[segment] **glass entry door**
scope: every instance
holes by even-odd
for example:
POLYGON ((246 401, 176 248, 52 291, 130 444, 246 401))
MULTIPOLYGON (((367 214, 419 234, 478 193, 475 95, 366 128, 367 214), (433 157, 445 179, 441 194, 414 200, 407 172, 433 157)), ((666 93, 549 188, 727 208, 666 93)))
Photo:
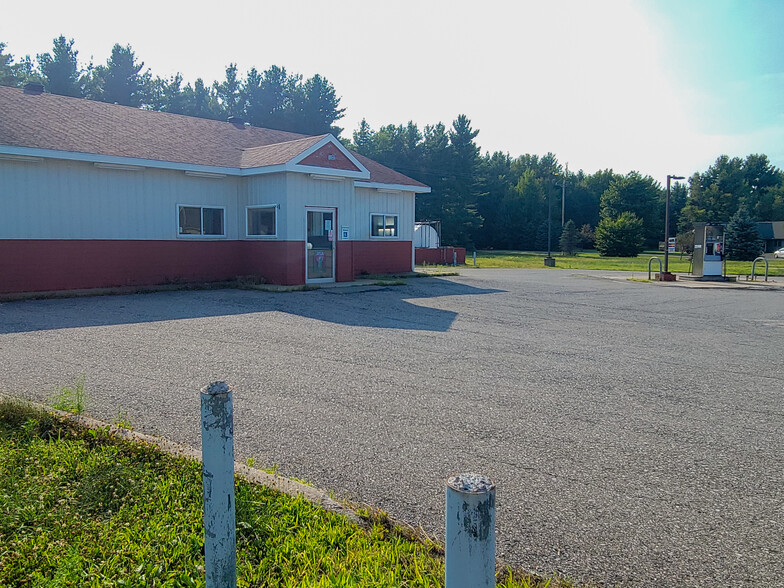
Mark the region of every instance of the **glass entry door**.
POLYGON ((336 230, 335 225, 335 209, 306 209, 307 232, 306 243, 306 282, 334 282, 334 247, 336 230))

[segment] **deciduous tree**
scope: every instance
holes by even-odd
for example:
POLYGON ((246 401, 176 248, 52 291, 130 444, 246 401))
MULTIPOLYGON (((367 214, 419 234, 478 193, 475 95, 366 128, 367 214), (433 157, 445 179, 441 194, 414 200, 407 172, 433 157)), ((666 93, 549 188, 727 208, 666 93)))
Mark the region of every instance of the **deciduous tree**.
POLYGON ((637 172, 632 172, 623 177, 614 179, 600 198, 600 214, 601 218, 617 219, 622 213, 627 212, 633 213, 643 224, 643 240, 648 246, 655 247, 663 235, 664 218, 663 193, 660 185, 651 176, 643 176, 637 172))
POLYGON ((625 257, 634 257, 643 251, 644 237, 644 228, 643 221, 632 212, 625 211, 616 217, 606 217, 602 219, 596 229, 596 248, 602 256, 625 257))

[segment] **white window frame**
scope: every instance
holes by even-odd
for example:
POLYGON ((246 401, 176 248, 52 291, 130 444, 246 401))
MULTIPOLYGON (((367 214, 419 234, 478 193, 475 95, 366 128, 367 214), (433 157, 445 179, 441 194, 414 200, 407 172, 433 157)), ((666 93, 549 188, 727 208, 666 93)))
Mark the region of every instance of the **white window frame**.
POLYGON ((189 204, 176 204, 176 232, 177 238, 186 239, 225 239, 227 236, 227 229, 226 222, 227 220, 226 207, 217 205, 189 204), (181 234, 180 222, 180 208, 200 208, 200 222, 202 234, 181 234), (223 216, 223 234, 219 235, 213 234, 203 235, 203 224, 204 226, 203 213, 204 209, 217 209, 222 210, 223 216))
POLYGON ((394 239, 400 239, 400 215, 395 213, 383 213, 375 212, 370 214, 370 239, 381 239, 385 240, 394 239), (386 217, 396 217, 396 235, 392 236, 380 235, 373 235, 373 216, 384 216, 384 226, 386 226, 386 217))
POLYGON ((279 204, 265 204, 263 205, 250 205, 245 207, 245 236, 249 239, 277 239, 278 235, 278 225, 279 221, 278 216, 279 204), (252 209, 264 209, 268 208, 273 210, 275 223, 275 233, 268 235, 257 235, 249 233, 249 226, 248 211, 252 209))

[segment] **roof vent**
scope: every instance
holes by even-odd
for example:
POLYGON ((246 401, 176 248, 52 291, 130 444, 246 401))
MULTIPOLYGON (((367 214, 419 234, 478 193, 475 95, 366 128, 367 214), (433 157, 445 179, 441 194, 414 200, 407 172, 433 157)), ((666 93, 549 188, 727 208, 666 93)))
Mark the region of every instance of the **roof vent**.
POLYGON ((38 82, 27 82, 23 87, 24 93, 31 95, 41 95, 44 91, 44 87, 42 83, 38 82))
POLYGON ((226 120, 230 123, 234 125, 238 128, 244 129, 246 125, 245 121, 240 117, 236 116, 231 116, 226 120))

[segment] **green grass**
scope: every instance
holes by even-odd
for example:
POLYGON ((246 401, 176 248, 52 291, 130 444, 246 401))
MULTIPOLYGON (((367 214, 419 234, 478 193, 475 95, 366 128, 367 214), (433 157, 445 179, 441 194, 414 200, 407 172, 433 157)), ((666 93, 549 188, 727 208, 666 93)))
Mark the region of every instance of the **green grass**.
MULTIPOLYGON (((636 257, 629 258, 609 257, 601 257, 596 251, 585 251, 573 256, 554 255, 556 262, 556 268, 614 271, 622 271, 647 272, 650 258, 655 256, 664 261, 663 252, 653 251, 645 252, 636 257)), ((538 252, 506 251, 477 251, 477 265, 482 268, 544 268, 544 253, 538 252)), ((676 253, 669 256, 668 266, 671 272, 688 273, 691 268, 687 256, 676 253)), ((727 261, 727 271, 728 275, 750 275, 753 262, 741 262, 727 261)), ((784 276, 784 259, 769 260, 770 269, 769 276, 784 276)), ((756 275, 764 274, 764 263, 758 262, 756 268, 756 275)), ((658 263, 654 260, 651 265, 652 272, 658 272, 658 263)), ((473 262, 467 258, 467 266, 471 266, 473 262)))
MULTIPOLYGON (((0 586, 158 586, 187 587, 204 585, 201 469, 198 463, 166 455, 151 446, 120 441, 105 430, 88 430, 17 401, 0 400, 0 586)), ((444 566, 440 547, 431 542, 412 540, 386 518, 365 513, 371 525, 367 531, 302 499, 292 497, 237 479, 236 489, 238 586, 371 586, 434 587, 443 585, 444 566)), ((498 585, 507 588, 536 588, 573 586, 559 579, 548 580, 521 573, 505 573, 498 585)))

